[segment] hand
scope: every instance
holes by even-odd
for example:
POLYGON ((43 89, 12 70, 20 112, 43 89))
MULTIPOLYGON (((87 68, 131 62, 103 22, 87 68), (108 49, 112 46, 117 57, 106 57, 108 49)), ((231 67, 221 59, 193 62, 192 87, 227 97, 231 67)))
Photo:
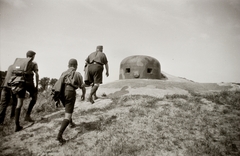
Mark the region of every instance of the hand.
POLYGON ((106 74, 107 78, 109 75, 109 73, 107 71, 106 74))
POLYGON ((81 97, 81 101, 84 101, 85 99, 85 95, 82 95, 81 97))

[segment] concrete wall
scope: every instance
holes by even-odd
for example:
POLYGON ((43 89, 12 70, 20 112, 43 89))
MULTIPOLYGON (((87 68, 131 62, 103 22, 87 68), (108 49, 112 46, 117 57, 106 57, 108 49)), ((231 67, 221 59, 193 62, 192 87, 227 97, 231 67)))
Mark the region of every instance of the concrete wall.
POLYGON ((158 60, 154 58, 149 56, 139 55, 133 55, 135 56, 130 56, 121 61, 120 68, 119 79, 161 79, 161 68, 160 64, 158 60))

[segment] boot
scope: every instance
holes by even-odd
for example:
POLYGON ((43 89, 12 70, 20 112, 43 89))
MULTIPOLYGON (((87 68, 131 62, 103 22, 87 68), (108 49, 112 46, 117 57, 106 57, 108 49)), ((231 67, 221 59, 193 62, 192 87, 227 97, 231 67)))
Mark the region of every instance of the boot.
POLYGON ((89 99, 88 97, 87 101, 92 103, 93 105, 95 103, 92 97, 93 96, 89 96, 89 99))
POLYGON ((62 135, 58 135, 57 140, 57 142, 58 140, 61 145, 62 145, 66 143, 67 141, 66 140, 62 138, 62 135))
POLYGON ((26 114, 24 121, 33 122, 35 121, 30 117, 30 115, 29 114, 26 114))
POLYGON ((32 99, 29 104, 27 112, 24 120, 30 122, 34 122, 34 121, 30 116, 32 110, 36 102, 36 100, 32 99))
POLYGON ((62 122, 60 129, 58 134, 57 139, 58 140, 60 144, 62 144, 66 143, 66 140, 62 138, 62 135, 65 130, 67 127, 69 123, 69 120, 68 119, 64 119, 62 122))
POLYGON ((98 98, 96 94, 96 91, 95 94, 92 96, 94 96, 94 100, 97 100, 98 98))
POLYGON ((70 124, 70 128, 75 128, 76 126, 76 124, 71 120, 73 119, 70 119, 69 124, 70 124))
POLYGON ((15 127, 15 132, 21 131, 23 128, 23 127, 19 125, 15 127))

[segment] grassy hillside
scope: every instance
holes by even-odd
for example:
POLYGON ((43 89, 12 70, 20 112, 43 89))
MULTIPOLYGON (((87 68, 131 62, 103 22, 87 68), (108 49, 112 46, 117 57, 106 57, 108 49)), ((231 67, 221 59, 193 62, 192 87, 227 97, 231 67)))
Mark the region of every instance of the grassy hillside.
MULTIPOLYGON (((240 155, 240 91, 224 91, 215 93, 214 92, 202 93, 191 92, 188 94, 176 94, 166 95, 161 98, 145 95, 131 95, 104 97, 91 106, 90 103, 77 101, 77 107, 74 114, 73 119, 77 124, 76 128, 72 129, 68 127, 63 136, 69 141, 61 147, 56 140, 57 133, 64 115, 63 108, 55 109, 54 104, 50 101, 47 93, 40 95, 37 105, 34 108, 34 118, 39 119, 33 126, 14 134, 14 121, 9 119, 9 110, 6 118, 7 124, 1 128, 0 133, 1 140, 0 147, 1 155, 61 155, 102 156, 110 156, 114 155, 121 156, 134 155, 138 156, 155 155, 197 155, 215 156, 224 155, 240 155), (53 115, 52 112, 58 112, 53 115)), ((24 115, 25 108, 22 112, 22 119, 24 115)), ((26 124, 22 120, 21 123, 26 124)))

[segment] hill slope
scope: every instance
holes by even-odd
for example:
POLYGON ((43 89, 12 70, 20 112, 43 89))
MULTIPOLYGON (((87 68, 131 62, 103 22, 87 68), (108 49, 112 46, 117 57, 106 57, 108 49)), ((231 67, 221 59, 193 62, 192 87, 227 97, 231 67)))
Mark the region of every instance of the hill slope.
MULTIPOLYGON (((48 113, 44 116, 34 116, 38 119, 35 124, 15 134, 12 126, 5 126, 0 129, 5 132, 8 127, 11 135, 2 135, 0 146, 1 155, 88 155, 104 156, 111 155, 174 155, 239 155, 240 146, 240 129, 239 125, 240 117, 240 98, 239 86, 230 84, 198 83, 179 78, 168 76, 169 80, 120 80, 105 84, 100 87, 97 94, 100 98, 93 105, 77 98, 73 119, 76 123, 78 127, 71 129, 69 126, 64 133, 64 137, 69 141, 61 147, 55 139, 64 116, 64 108, 60 108, 53 113, 48 113)), ((38 102, 35 107, 35 114, 37 114, 37 109, 46 105, 51 105, 47 102, 38 102)), ((14 125, 14 121, 9 120, 8 125, 14 125)), ((28 123, 21 121, 24 126, 28 123)))

